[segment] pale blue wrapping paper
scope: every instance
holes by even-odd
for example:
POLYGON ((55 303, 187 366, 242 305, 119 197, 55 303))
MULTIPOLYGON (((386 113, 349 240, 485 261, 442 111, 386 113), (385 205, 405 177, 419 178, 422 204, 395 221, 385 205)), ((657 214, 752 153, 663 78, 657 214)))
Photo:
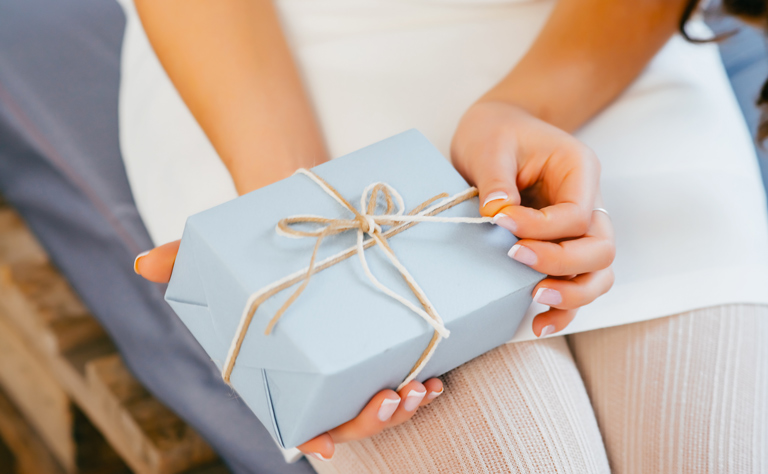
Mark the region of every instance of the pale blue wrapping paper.
MULTIPOLYGON (((296 446, 355 417, 376 392, 399 386, 429 343, 434 330, 416 314, 375 288, 365 275, 357 255, 313 276, 306 290, 281 318, 271 335, 264 335, 266 324, 295 288, 287 289, 262 304, 254 316, 230 379, 234 388, 283 448, 296 446)), ((278 235, 274 227, 281 218, 301 214, 347 219, 352 215, 304 175, 295 175, 189 218, 165 298, 217 365, 221 368, 249 294, 308 265, 316 239, 293 239, 278 235)), ((516 240, 507 230, 488 224, 420 223, 388 240, 394 252, 422 288, 451 331, 417 379, 422 381, 445 372, 511 339, 530 303, 532 289, 544 276, 505 255, 516 240)), ((438 193, 456 194, 469 186, 420 132, 413 129, 312 169, 357 207, 365 186, 378 181, 389 183, 405 198, 406 212, 438 193)), ((419 305, 409 288, 376 245, 365 252, 372 271, 382 283, 419 305)), ((317 260, 352 246, 357 238, 354 231, 324 239, 317 260)), ((477 197, 439 214, 443 216, 479 217, 477 197)))

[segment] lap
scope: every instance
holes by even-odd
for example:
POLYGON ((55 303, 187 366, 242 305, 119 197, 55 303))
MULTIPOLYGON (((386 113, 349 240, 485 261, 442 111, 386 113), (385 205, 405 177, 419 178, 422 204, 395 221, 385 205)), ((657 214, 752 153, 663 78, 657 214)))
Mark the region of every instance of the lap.
POLYGON ((768 305, 723 305, 638 323, 576 334, 568 336, 572 351, 592 402, 614 472, 763 472, 768 466, 768 375, 768 305))
POLYGON ((443 376, 446 393, 418 412, 411 421, 365 440, 339 445, 332 462, 311 461, 320 474, 412 472, 609 472, 609 467, 615 472, 700 472, 759 472, 767 466, 768 441, 768 305, 724 305, 638 323, 537 341, 507 344, 469 362, 443 376))
POLYGON ((331 463, 312 462, 319 473, 460 472, 608 472, 608 464, 590 403, 565 339, 560 337, 539 341, 505 345, 473 360, 443 376, 446 393, 420 411, 408 422, 365 440, 339 445, 331 463))

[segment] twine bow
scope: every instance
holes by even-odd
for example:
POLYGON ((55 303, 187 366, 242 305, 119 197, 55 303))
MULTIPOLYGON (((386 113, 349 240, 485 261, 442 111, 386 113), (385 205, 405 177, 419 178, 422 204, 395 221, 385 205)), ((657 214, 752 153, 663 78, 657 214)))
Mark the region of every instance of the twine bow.
POLYGON ((435 215, 478 195, 477 188, 471 187, 453 196, 441 193, 423 202, 406 215, 404 201, 398 192, 386 183, 373 183, 366 187, 361 197, 360 210, 351 205, 339 192, 324 180, 307 169, 300 169, 295 173, 306 175, 342 206, 354 215, 348 219, 333 219, 309 215, 299 215, 281 219, 275 228, 278 234, 292 238, 313 237, 317 240, 308 266, 268 285, 251 294, 247 301, 222 370, 223 379, 228 383, 238 355, 249 326, 258 307, 265 301, 281 291, 301 282, 301 284, 275 314, 266 327, 265 334, 269 335, 279 319, 304 290, 314 274, 357 254, 367 277, 379 290, 402 304, 425 320, 435 331, 429 344, 398 389, 399 390, 416 377, 432 356, 440 340, 449 337, 450 332, 426 295, 409 272, 397 258, 388 243, 387 239, 421 222, 458 223, 482 224, 492 222, 491 218, 439 217, 435 215), (419 307, 381 283, 370 270, 365 255, 365 250, 377 243, 393 266, 398 270, 421 305, 419 307), (357 232, 357 241, 356 245, 316 263, 318 250, 325 237, 353 230, 357 232), (375 214, 380 193, 386 201, 386 213, 375 214), (316 224, 317 228, 310 231, 299 230, 290 226, 294 224, 316 224), (371 239, 363 239, 366 233, 371 239), (383 230, 383 226, 390 226, 387 230, 383 230))

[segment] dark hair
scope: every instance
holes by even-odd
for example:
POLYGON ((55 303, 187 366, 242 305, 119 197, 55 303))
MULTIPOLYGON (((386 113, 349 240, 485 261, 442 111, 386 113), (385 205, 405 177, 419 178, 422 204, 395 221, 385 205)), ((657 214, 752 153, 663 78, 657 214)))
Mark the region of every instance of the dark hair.
MULTIPOLYGON (((764 21, 768 20, 768 0, 721 0, 720 6, 725 13, 737 16, 747 17, 764 21)), ((690 42, 699 43, 724 40, 734 35, 738 31, 731 31, 718 35, 713 38, 702 39, 690 37, 686 31, 685 27, 688 21, 700 3, 700 0, 689 0, 682 14, 679 24, 679 31, 684 38, 690 42)), ((761 109, 761 114, 760 121, 757 132, 757 140, 762 145, 765 140, 768 139, 768 80, 763 85, 756 103, 761 109)))

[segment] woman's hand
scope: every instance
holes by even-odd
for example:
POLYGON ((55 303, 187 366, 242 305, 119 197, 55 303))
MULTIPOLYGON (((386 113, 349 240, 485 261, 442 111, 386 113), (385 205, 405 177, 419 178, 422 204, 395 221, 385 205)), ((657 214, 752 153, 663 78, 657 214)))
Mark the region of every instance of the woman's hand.
MULTIPOLYGON (((438 378, 432 378, 423 383, 412 381, 398 392, 391 390, 384 390, 375 395, 357 417, 305 443, 298 447, 301 451, 318 459, 327 460, 333 456, 335 444, 369 437, 377 434, 386 428, 400 424, 411 418, 419 407, 427 405, 444 391, 442 383, 438 378)), ((148 252, 140 254, 135 260, 134 269, 138 274, 151 281, 159 283, 168 283, 181 241, 174 241, 160 246, 148 252)))
POLYGON ((471 183, 479 188, 482 215, 495 217, 495 223, 507 229, 521 239, 509 251, 510 257, 550 276, 538 284, 533 291, 534 301, 551 306, 550 310, 538 315, 533 322, 533 332, 540 337, 561 331, 572 321, 579 307, 589 303, 606 292, 613 285, 613 273, 610 267, 615 254, 612 224, 607 214, 592 211, 600 205, 599 180, 600 164, 593 152, 571 135, 532 116, 520 108, 501 101, 486 100, 476 103, 464 115, 454 136, 451 150, 453 165, 471 183))
POLYGON ((398 425, 410 419, 415 413, 418 408, 428 404, 443 392, 442 382, 436 378, 432 378, 422 384, 416 381, 411 382, 398 392, 391 390, 384 390, 376 394, 356 418, 333 429, 303 444, 298 447, 301 451, 322 460, 328 460, 333 455, 336 443, 340 443, 367 438, 375 435, 387 428, 398 425))

